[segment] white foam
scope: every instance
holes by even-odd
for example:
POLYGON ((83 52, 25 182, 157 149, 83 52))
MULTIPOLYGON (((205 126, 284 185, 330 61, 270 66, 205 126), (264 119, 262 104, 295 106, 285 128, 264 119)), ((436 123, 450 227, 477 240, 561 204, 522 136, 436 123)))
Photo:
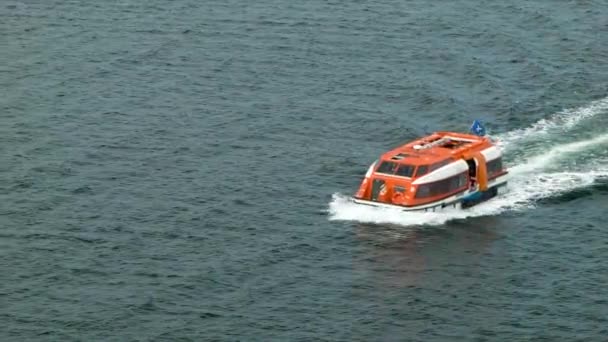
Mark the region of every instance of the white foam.
POLYGON ((330 220, 342 220, 372 223, 389 223, 407 226, 418 225, 440 225, 450 220, 474 217, 495 215, 508 211, 534 208, 536 200, 549 197, 575 189, 592 185, 599 178, 608 177, 608 170, 602 171, 580 172, 569 172, 549 173, 513 179, 509 185, 509 191, 505 194, 466 210, 451 209, 438 212, 405 212, 398 209, 381 208, 359 205, 350 201, 348 197, 340 194, 334 194, 328 210, 330 220))
POLYGON ((529 127, 500 134, 494 137, 497 141, 496 144, 504 151, 518 143, 525 140, 538 137, 555 131, 562 132, 571 130, 582 121, 600 114, 608 114, 608 97, 591 102, 588 106, 564 110, 553 115, 547 119, 542 119, 533 124, 529 127))
POLYGON ((462 211, 445 211, 432 213, 416 212, 411 212, 407 213, 398 209, 388 208, 379 208, 355 204, 354 202, 350 201, 348 197, 341 194, 334 194, 329 205, 329 214, 330 220, 345 220, 372 223, 390 223, 409 226, 412 225, 439 225, 449 220, 468 216, 462 211))
POLYGON ((556 146, 542 154, 534 156, 528 159, 523 163, 514 166, 509 169, 512 174, 519 174, 528 173, 533 171, 542 169, 553 164, 557 160, 577 152, 585 150, 595 146, 600 146, 608 142, 608 134, 604 134, 591 139, 565 144, 563 144, 556 146))

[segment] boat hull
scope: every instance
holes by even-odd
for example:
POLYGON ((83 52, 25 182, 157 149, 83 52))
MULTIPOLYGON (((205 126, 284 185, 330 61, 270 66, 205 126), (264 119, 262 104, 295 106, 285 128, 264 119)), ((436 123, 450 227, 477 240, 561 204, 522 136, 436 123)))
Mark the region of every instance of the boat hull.
POLYGON ((448 209, 466 209, 488 200, 506 192, 507 188, 507 176, 505 175, 497 178, 489 182, 487 190, 483 191, 473 190, 467 190, 456 194, 447 198, 435 202, 417 206, 407 207, 398 205, 351 198, 354 203, 382 208, 387 208, 398 209, 403 211, 432 212, 448 209))

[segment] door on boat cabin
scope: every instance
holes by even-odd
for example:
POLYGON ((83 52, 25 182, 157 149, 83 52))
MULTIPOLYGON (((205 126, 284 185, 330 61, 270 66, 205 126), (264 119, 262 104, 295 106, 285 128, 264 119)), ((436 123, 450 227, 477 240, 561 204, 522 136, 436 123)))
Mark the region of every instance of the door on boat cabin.
POLYGON ((477 173, 477 167, 476 160, 474 159, 467 159, 466 161, 468 165, 469 173, 468 171, 469 177, 469 188, 474 188, 477 184, 477 177, 476 171, 477 173))
POLYGON ((385 181, 380 179, 374 179, 372 185, 371 201, 378 201, 378 198, 381 191, 386 185, 385 186, 385 181))

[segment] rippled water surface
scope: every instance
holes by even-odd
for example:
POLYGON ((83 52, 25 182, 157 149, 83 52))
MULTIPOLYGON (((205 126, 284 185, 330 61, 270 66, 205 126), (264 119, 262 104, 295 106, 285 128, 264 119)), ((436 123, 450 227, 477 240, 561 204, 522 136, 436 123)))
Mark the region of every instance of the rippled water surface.
POLYGON ((608 223, 608 4, 605 0, 571 1, 345 1, 121 1, 4 0, 0 8, 0 341, 192 340, 261 341, 605 341, 608 335, 608 223), (466 130, 473 119, 482 118, 503 149, 512 176, 509 194, 463 212, 412 214, 353 207, 348 201, 369 165, 381 152, 433 130, 466 130))

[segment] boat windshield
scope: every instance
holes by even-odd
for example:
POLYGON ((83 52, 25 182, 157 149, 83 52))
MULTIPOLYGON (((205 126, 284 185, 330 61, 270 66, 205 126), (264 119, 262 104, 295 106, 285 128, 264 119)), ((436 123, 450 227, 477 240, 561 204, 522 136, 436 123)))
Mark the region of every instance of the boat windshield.
POLYGON ((375 172, 379 173, 388 174, 401 176, 406 177, 412 177, 415 169, 415 165, 401 164, 394 162, 387 161, 383 161, 375 172))
POLYGON ((396 174, 400 176, 408 177, 412 177, 412 176, 414 172, 415 166, 411 165, 404 164, 400 164, 398 169, 397 170, 396 174))
POLYGON ((416 173, 416 177, 420 177, 428 173, 429 167, 428 165, 423 165, 419 166, 416 173))
POLYGON ((376 171, 378 173, 390 174, 394 174, 397 168, 398 164, 394 162, 383 161, 379 166, 376 171))

